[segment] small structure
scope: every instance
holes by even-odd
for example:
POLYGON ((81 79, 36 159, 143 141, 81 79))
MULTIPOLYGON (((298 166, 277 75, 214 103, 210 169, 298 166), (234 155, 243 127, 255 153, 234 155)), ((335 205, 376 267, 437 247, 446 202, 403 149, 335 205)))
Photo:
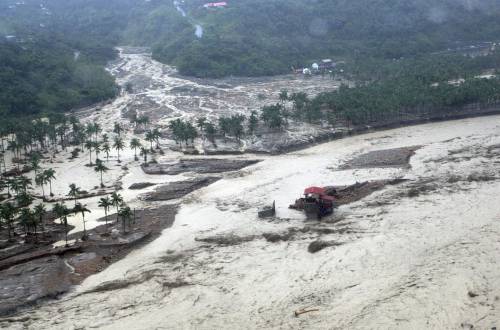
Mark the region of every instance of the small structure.
POLYGON ((275 202, 274 200, 272 206, 268 207, 265 208, 259 211, 258 214, 259 218, 267 218, 275 216, 276 213, 275 202))
POLYGON ((202 6, 205 8, 210 8, 225 7, 227 6, 227 2, 210 2, 212 3, 207 3, 202 6))
POLYGON ((322 70, 330 70, 336 67, 336 63, 334 61, 330 59, 323 59, 319 65, 319 69, 322 70))
POLYGON ((318 187, 310 187, 304 190, 304 197, 296 200, 294 204, 289 206, 291 209, 304 210, 308 218, 315 218, 320 219, 326 215, 332 214, 334 208, 336 191, 334 189, 328 190, 324 188, 318 187))

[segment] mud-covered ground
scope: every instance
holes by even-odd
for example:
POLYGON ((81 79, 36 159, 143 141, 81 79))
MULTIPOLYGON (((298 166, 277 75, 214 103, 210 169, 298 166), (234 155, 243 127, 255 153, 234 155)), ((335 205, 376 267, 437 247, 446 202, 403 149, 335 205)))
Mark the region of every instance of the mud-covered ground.
MULTIPOLYGON (((216 124, 219 117, 242 114, 248 117, 251 112, 271 103, 279 102, 279 93, 284 89, 292 92, 305 92, 312 96, 322 92, 335 90, 341 85, 342 81, 333 80, 328 76, 305 77, 301 75, 288 75, 272 77, 250 78, 200 79, 180 77, 173 68, 153 60, 147 49, 125 47, 120 49, 120 58, 109 66, 109 71, 116 77, 118 83, 127 90, 110 104, 99 109, 102 115, 119 115, 121 121, 126 122, 134 114, 143 114, 149 116, 152 122, 159 126, 165 135, 161 143, 177 150, 177 146, 169 137, 168 124, 172 119, 183 118, 193 121, 199 117, 205 117, 216 124)), ((269 131, 263 127, 259 128, 254 136, 249 136, 240 141, 230 138, 215 138, 215 144, 205 139, 196 142, 195 149, 208 154, 219 154, 243 152, 276 152, 298 144, 310 142, 323 135, 332 133, 332 129, 304 123, 291 123, 287 129, 282 131, 269 131)))
MULTIPOLYGON (((117 220, 116 214, 110 214, 108 225, 102 225, 88 231, 88 238, 84 241, 79 241, 67 247, 61 247, 53 249, 49 247, 32 246, 31 250, 13 254, 7 258, 0 260, 0 295, 2 302, 0 309, 0 315, 11 314, 23 307, 45 303, 51 299, 55 299, 70 290, 89 276, 103 270, 112 263, 124 257, 133 250, 151 241, 160 235, 162 230, 171 226, 174 221, 177 205, 165 205, 157 208, 134 211, 134 218, 124 224, 117 220)), ((81 239, 83 233, 76 233, 69 236, 70 241, 81 239)))
POLYGON ((380 168, 397 167, 408 167, 410 163, 411 158, 420 147, 421 146, 415 146, 413 147, 407 147, 391 149, 377 150, 369 152, 364 154, 358 155, 341 166, 341 169, 370 168, 378 167, 380 168))
MULTIPOLYGON (((429 124, 346 138, 285 155, 263 158, 262 162, 245 169, 221 175, 220 180, 184 197, 174 224, 157 239, 110 266, 106 270, 88 278, 73 292, 53 302, 0 321, 1 327, 37 329, 44 327, 59 329, 92 327, 108 329, 136 328, 232 329, 236 328, 317 329, 333 328, 378 329, 424 328, 451 329, 475 328, 488 329, 499 326, 500 268, 500 231, 498 195, 500 188, 500 135, 499 116, 429 124), (287 208, 307 186, 353 186, 357 182, 377 182, 376 189, 350 203, 340 206, 331 217, 319 221, 306 221, 304 214, 287 208), (421 146, 409 160, 410 166, 377 166, 340 170, 341 165, 359 155, 377 151, 411 147, 421 146), (277 212, 274 218, 258 219, 257 210, 276 200, 277 212), (314 311, 300 315, 303 309, 314 311)), ((358 184, 356 190, 374 185, 358 184)))
POLYGON ((245 159, 232 159, 202 158, 197 158, 193 159, 181 159, 175 163, 165 164, 148 164, 141 167, 146 174, 151 174, 158 175, 162 174, 171 175, 176 175, 188 172, 192 172, 200 174, 211 174, 220 173, 238 170, 255 164, 259 162, 259 160, 245 159))

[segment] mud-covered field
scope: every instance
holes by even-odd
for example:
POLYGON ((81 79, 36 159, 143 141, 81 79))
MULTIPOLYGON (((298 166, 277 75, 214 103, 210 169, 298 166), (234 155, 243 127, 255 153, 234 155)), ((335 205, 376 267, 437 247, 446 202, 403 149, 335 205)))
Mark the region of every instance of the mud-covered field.
MULTIPOLYGON (((128 48, 120 48, 120 58, 109 66, 109 71, 117 78, 117 82, 127 90, 112 103, 101 108, 101 115, 108 113, 110 117, 118 115, 121 121, 126 122, 134 114, 141 114, 149 116, 152 122, 159 126, 164 134, 163 144, 176 148, 175 144, 169 137, 168 124, 172 119, 181 118, 192 120, 203 116, 216 124, 219 117, 242 114, 248 117, 253 110, 258 111, 262 107, 279 101, 279 93, 284 89, 292 92, 305 92, 312 96, 322 92, 336 90, 342 82, 333 80, 328 76, 305 77, 301 75, 287 75, 274 77, 211 79, 197 79, 181 77, 176 73, 175 69, 152 60, 148 49, 128 48)), ((331 134, 333 130, 303 123, 291 123, 287 129, 282 131, 270 131, 264 127, 259 127, 254 137, 246 137, 240 141, 230 138, 217 137, 214 144, 206 139, 197 141, 195 148, 199 151, 208 154, 221 154, 247 152, 277 152, 298 144, 308 143, 321 136, 331 134)))
MULTIPOLYGON (((69 291, 89 276, 103 270, 112 263, 126 256, 129 252, 142 246, 158 237, 162 230, 171 226, 174 221, 177 208, 175 205, 165 205, 157 208, 134 211, 134 217, 131 221, 126 223, 118 222, 116 214, 110 214, 108 225, 102 225, 88 231, 88 238, 84 241, 80 241, 67 247, 52 249, 48 246, 44 248, 37 246, 30 250, 16 253, 12 250, 10 255, 0 261, 0 295, 2 302, 0 309, 0 315, 11 314, 20 309, 34 305, 46 303, 49 299, 54 299, 69 291), (126 234, 122 233, 125 228, 126 234)), ((73 240, 81 237, 82 233, 71 234, 69 239, 73 240)))
MULTIPOLYGON (((338 328, 371 329, 431 328, 436 329, 498 328, 500 287, 498 271, 500 229, 498 195, 500 188, 500 128, 497 116, 423 125, 357 136, 327 143, 289 154, 262 158, 261 162, 240 170, 219 174, 221 179, 181 198, 175 222, 155 240, 87 279, 71 293, 61 296, 58 300, 0 320, 1 327, 37 329, 42 327, 60 329, 92 327, 108 329, 129 328, 141 329, 162 328, 207 329, 261 328, 312 329, 338 328), (335 186, 345 200, 331 216, 318 221, 307 220, 303 213, 287 208, 308 186, 335 186), (275 200, 277 210, 275 218, 258 219, 257 211, 275 200), (341 167, 362 154, 364 166, 341 167), (385 163, 376 160, 389 153, 392 160, 385 163), (421 147, 411 156, 407 152, 415 146, 421 147)), ((199 178, 197 174, 145 176, 140 168, 122 178, 124 186, 130 186, 132 175, 136 183, 150 182, 156 185, 129 192, 139 197, 166 184, 199 178)))
POLYGON ((408 167, 411 158, 420 147, 419 145, 415 147, 407 147, 372 151, 364 154, 358 155, 341 166, 341 169, 370 168, 408 167))

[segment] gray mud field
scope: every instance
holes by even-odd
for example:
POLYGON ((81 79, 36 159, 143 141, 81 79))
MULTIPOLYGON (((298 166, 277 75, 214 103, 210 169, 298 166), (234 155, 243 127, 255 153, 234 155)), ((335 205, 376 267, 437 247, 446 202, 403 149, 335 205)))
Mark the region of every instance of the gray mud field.
MULTIPOLYGON (((69 291, 89 276, 105 269, 114 262, 123 258, 133 250, 145 245, 159 236, 162 230, 171 226, 174 222, 177 206, 173 205, 167 205, 156 208, 140 210, 136 210, 134 222, 126 225, 128 229, 126 234, 119 233, 122 228, 122 223, 116 221, 116 215, 112 214, 109 217, 109 226, 102 225, 88 231, 88 240, 78 242, 70 247, 47 250, 39 249, 22 253, 14 254, 0 261, 0 297, 2 297, 2 303, 0 307, 0 315, 11 314, 21 308, 42 303, 50 299, 54 299, 69 291)), ((82 233, 70 235, 69 239, 81 238, 82 233)))
POLYGON ((146 166, 142 166, 143 171, 147 174, 160 175, 176 175, 188 172, 191 172, 201 174, 213 174, 239 170, 241 169, 260 162, 260 160, 249 160, 227 159, 203 158, 196 159, 180 159, 178 162, 170 164, 149 164, 146 166))
POLYGON ((408 168, 410 165, 410 160, 412 156, 414 156, 416 151, 422 147, 420 146, 413 146, 411 147, 407 147, 373 151, 363 154, 357 156, 343 164, 340 168, 343 169, 370 168, 378 168, 397 167, 408 168))
POLYGON ((158 187, 152 192, 146 194, 142 197, 144 201, 167 201, 177 199, 183 197, 192 192, 199 189, 207 186, 219 180, 219 177, 202 177, 188 180, 172 182, 158 187))

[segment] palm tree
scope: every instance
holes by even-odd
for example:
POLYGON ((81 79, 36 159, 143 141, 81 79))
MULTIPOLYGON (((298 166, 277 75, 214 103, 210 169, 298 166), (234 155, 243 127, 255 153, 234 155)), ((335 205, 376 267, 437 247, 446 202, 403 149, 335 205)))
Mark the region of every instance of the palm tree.
POLYGON ((57 217, 60 218, 62 224, 64 224, 65 228, 65 234, 66 248, 68 245, 68 226, 67 217, 70 212, 68 208, 63 204, 59 203, 56 203, 53 207, 52 211, 56 214, 57 217))
POLYGON ((134 149, 134 158, 136 162, 138 160, 137 153, 137 149, 142 147, 142 145, 139 140, 138 138, 132 138, 130 142, 130 148, 133 149, 134 149))
POLYGON ((22 189, 21 187, 20 180, 19 182, 18 178, 13 178, 15 179, 11 179, 10 184, 11 189, 14 191, 16 196, 19 195, 20 190, 22 189))
POLYGON ((8 198, 11 198, 12 196, 10 192, 12 190, 13 190, 14 181, 16 180, 13 179, 6 179, 7 194, 8 198))
POLYGON ((100 125, 96 122, 94 122, 93 125, 93 131, 95 135, 95 141, 97 141, 98 137, 98 133, 99 135, 102 131, 102 129, 100 125))
POLYGON ((101 148, 101 143, 98 141, 97 141, 93 142, 93 144, 94 150, 96 154, 96 161, 99 160, 99 153, 100 153, 102 149, 101 148))
POLYGON ((88 139, 85 143, 85 147, 88 151, 89 150, 90 163, 88 164, 92 165, 92 150, 94 146, 94 145, 93 141, 89 140, 88 139))
POLYGON ((153 129, 152 134, 153 139, 156 143, 156 149, 160 149, 159 142, 160 136, 161 138, 161 133, 158 128, 154 128, 156 129, 153 129))
POLYGON ((285 101, 287 101, 289 99, 288 95, 288 91, 286 90, 281 90, 281 92, 279 94, 279 98, 283 105, 284 105, 285 101))
POLYGON ((119 207, 122 205, 123 201, 123 197, 119 194, 117 192, 113 192, 111 195, 111 199, 112 205, 116 208, 117 212, 117 223, 118 221, 118 215, 119 207))
POLYGON ((5 179, 0 175, 0 191, 3 191, 4 189, 8 189, 8 181, 5 179))
POLYGON ((20 176, 15 179, 17 187, 17 192, 26 192, 29 187, 31 186, 32 182, 33 181, 25 176, 20 176))
POLYGON ((117 151, 118 163, 120 163, 120 150, 123 150, 125 146, 125 145, 122 138, 118 137, 117 136, 114 140, 114 142, 113 146, 117 151))
POLYGON ((28 235, 29 226, 33 223, 33 219, 34 215, 33 214, 29 208, 22 208, 20 212, 19 218, 19 222, 22 224, 24 229, 25 235, 28 235))
POLYGON ((108 212, 111 206, 113 206, 113 203, 111 199, 107 196, 106 197, 102 197, 99 201, 98 206, 103 208, 105 212, 105 221, 106 227, 107 229, 108 221, 108 212))
POLYGON ((106 156, 106 161, 109 161, 109 156, 111 149, 111 148, 108 142, 105 142, 102 147, 102 151, 105 152, 106 156))
POLYGON ((154 132, 150 130, 151 131, 146 132, 145 136, 145 140, 149 142, 150 142, 150 149, 153 153, 154 132))
POLYGON ((50 194, 50 196, 54 196, 54 195, 52 191, 52 184, 51 186, 52 180, 55 180, 55 175, 56 171, 51 168, 50 168, 44 171, 43 172, 45 179, 49 184, 50 194))
POLYGON ((81 193, 81 192, 80 188, 76 186, 77 185, 73 183, 69 185, 70 190, 68 194, 68 196, 70 196, 74 198, 74 201, 76 207, 78 197, 81 193))
POLYGON ((30 164, 35 173, 35 177, 38 174, 38 170, 40 170, 40 157, 36 154, 32 156, 30 160, 30 164))
POLYGON ((86 230, 85 212, 86 213, 91 213, 91 211, 85 206, 87 205, 82 205, 81 203, 77 203, 73 210, 73 213, 78 214, 76 213, 81 213, 82 215, 83 224, 84 230, 82 238, 82 240, 86 240, 88 238, 86 230))
POLYGON ((140 156, 141 154, 144 158, 144 163, 147 164, 147 155, 149 154, 149 150, 147 148, 143 147, 141 147, 140 152, 140 156))
POLYGON ((129 206, 123 206, 119 211, 118 213, 119 215, 122 219, 123 232, 125 233, 126 231, 126 224, 127 220, 129 223, 132 216, 132 212, 129 206))
POLYGON ((17 211, 13 204, 9 202, 0 205, 0 214, 1 218, 3 218, 7 226, 8 232, 9 241, 12 241, 12 236, 13 226, 12 226, 14 217, 17 211))
POLYGON ((203 131, 205 128, 205 124, 206 126, 207 121, 206 117, 199 117, 198 119, 197 117, 196 124, 200 131, 203 131))
POLYGON ((104 188, 103 179, 103 173, 108 171, 110 169, 106 167, 102 161, 98 160, 94 169, 96 173, 97 172, 101 174, 100 175, 101 188, 104 188))
POLYGON ((1 159, 0 165, 0 174, 2 174, 6 172, 7 171, 6 164, 5 155, 5 151, 1 151, 0 154, 0 161, 1 159), (2 167, 1 165, 3 165, 3 169, 2 171, 2 167))
POLYGON ((41 187, 42 191, 42 195, 44 200, 45 200, 45 195, 44 186, 47 182, 44 174, 42 173, 40 173, 35 176, 35 183, 36 185, 41 187))
POLYGON ((41 204, 36 205, 34 209, 34 214, 36 218, 37 216, 38 222, 40 224, 43 235, 45 236, 45 230, 43 218, 46 214, 47 212, 43 203, 39 203, 41 204))
POLYGON ((114 123, 113 133, 114 132, 116 134, 120 137, 123 130, 123 127, 118 123, 114 123))
POLYGON ((15 199, 18 207, 26 207, 30 205, 33 202, 34 198, 28 192, 24 191, 23 191, 17 195, 15 199))

